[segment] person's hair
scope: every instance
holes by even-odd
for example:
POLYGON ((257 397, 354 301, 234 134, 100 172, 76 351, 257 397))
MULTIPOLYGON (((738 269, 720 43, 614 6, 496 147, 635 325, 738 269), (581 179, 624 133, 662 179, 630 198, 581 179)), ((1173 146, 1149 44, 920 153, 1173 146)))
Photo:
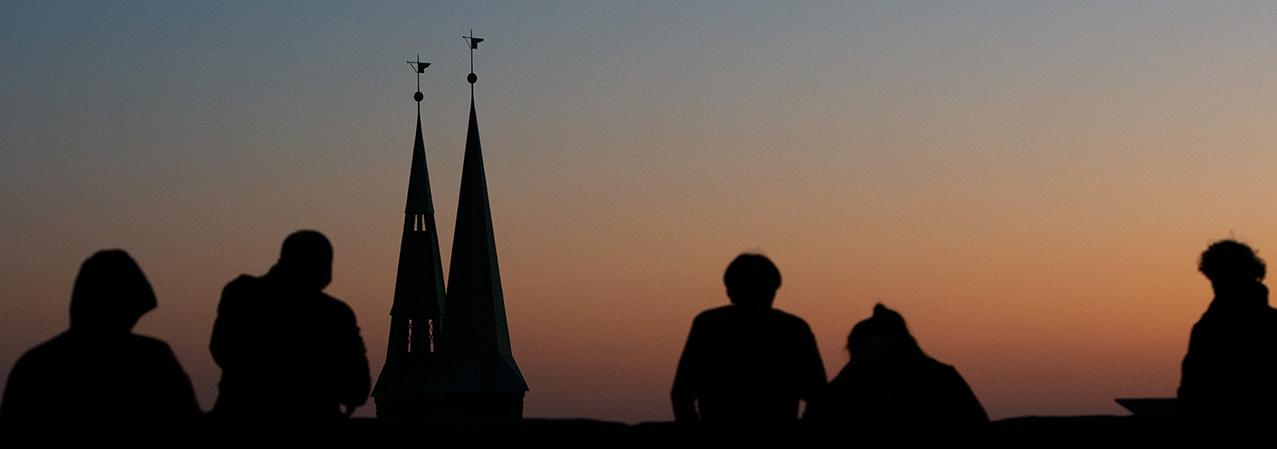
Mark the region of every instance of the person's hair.
POLYGON ((1252 280, 1262 280, 1266 273, 1266 266, 1263 260, 1257 256, 1255 251, 1245 244, 1232 240, 1221 240, 1210 245, 1201 255, 1198 268, 1201 273, 1214 282, 1239 280, 1243 281, 1252 280))
POLYGON ((871 340, 876 337, 887 337, 895 339, 903 343, 908 350, 921 352, 920 348, 908 329, 905 321, 899 313, 879 303, 874 306, 872 316, 854 325, 847 338, 847 349, 853 356, 871 340))
POLYGON ((153 289, 137 263, 123 250, 114 249, 96 252, 83 263, 74 283, 70 307, 71 328, 107 328, 128 330, 143 315, 156 307, 157 303, 153 289))
POLYGON ((301 230, 291 234, 284 240, 281 250, 279 261, 271 271, 306 288, 322 289, 329 285, 332 279, 333 248, 329 240, 322 234, 313 230, 301 230))
POLYGON ((727 267, 723 279, 732 302, 737 304, 770 301, 781 284, 781 276, 779 271, 769 258, 759 254, 743 253, 736 257, 727 267))
POLYGON ((284 240, 281 250, 280 261, 287 263, 296 262, 309 263, 317 260, 331 260, 333 256, 333 249, 330 242, 322 233, 312 230, 301 230, 291 234, 284 240))

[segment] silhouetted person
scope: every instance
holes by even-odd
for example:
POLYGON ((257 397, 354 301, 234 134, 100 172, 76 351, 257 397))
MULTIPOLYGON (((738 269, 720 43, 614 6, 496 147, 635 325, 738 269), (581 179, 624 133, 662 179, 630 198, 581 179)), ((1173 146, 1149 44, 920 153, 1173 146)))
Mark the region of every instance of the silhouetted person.
POLYGON ((314 231, 298 231, 284 240, 279 262, 262 278, 241 275, 224 288, 209 349, 222 371, 218 398, 213 411, 216 416, 235 420, 320 421, 342 418, 367 401, 370 387, 369 367, 354 313, 346 304, 322 292, 331 280, 332 246, 323 235, 314 231))
POLYGON ((825 374, 814 336, 806 323, 800 318, 772 308, 775 293, 781 284, 780 273, 767 257, 754 254, 742 254, 730 263, 723 278, 732 304, 703 312, 695 318, 678 366, 671 395, 676 421, 684 423, 699 422, 724 425, 763 424, 781 425, 794 423, 798 419, 800 399, 809 405, 819 399, 825 384, 825 374))
POLYGON ((903 436, 909 438, 934 438, 939 435, 958 436, 975 436, 984 432, 988 424, 987 414, 968 385, 957 370, 926 355, 909 332, 902 315, 878 303, 871 317, 856 324, 848 337, 849 362, 829 384, 827 400, 821 408, 808 414, 809 419, 865 436, 878 438, 903 436), (902 429, 916 433, 912 437, 902 429), (941 429, 943 433, 926 433, 941 429))
POLYGON ((107 250, 96 253, 84 262, 76 278, 71 297, 69 330, 29 350, 16 363, 11 370, 0 409, 0 417, 11 430, 30 430, 26 425, 76 424, 64 429, 69 433, 88 427, 116 426, 120 431, 157 429, 159 423, 173 424, 195 419, 201 414, 189 379, 167 344, 159 340, 130 332, 142 315, 157 307, 156 297, 143 272, 128 254, 120 250, 107 250))
POLYGON ((1241 425, 1261 423, 1267 428, 1277 416, 1277 313, 1268 305, 1268 290, 1261 282, 1265 275, 1265 264, 1249 246, 1230 240, 1223 240, 1213 244, 1201 255, 1199 269, 1210 281, 1215 295, 1207 310, 1192 328, 1188 352, 1183 361, 1181 382, 1178 392, 1180 417, 1199 425, 1241 425))

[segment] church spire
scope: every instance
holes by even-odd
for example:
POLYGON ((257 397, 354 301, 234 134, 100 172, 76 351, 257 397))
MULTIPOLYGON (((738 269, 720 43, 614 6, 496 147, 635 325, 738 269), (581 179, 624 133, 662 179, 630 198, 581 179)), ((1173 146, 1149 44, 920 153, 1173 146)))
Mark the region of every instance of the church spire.
POLYGON ((398 267, 391 313, 391 329, 386 361, 373 392, 378 415, 385 417, 424 414, 428 377, 435 361, 437 349, 436 342, 445 294, 438 240, 428 174, 421 120, 421 103, 424 97, 420 89, 420 76, 430 64, 420 61, 419 54, 416 62, 408 61, 417 74, 417 91, 412 95, 417 104, 417 117, 398 267))
MULTIPOLYGON (((458 400, 470 404, 469 409, 484 417, 520 417, 522 410, 522 401, 527 385, 512 355, 497 257, 497 253, 473 91, 477 76, 472 72, 466 77, 472 88, 469 118, 449 276, 446 307, 448 312, 442 332, 442 348, 440 364, 431 378, 432 390, 446 392, 458 400)), ((469 44, 473 62, 473 52, 484 39, 474 37, 473 32, 465 38, 469 44)))

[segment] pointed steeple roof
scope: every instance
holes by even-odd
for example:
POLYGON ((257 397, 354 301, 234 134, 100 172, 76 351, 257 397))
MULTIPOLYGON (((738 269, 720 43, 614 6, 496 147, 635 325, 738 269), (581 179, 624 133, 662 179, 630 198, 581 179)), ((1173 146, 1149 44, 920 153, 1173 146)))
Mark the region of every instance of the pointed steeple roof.
POLYGON ((405 211, 405 221, 401 245, 394 301, 390 314, 420 317, 431 317, 440 315, 445 295, 442 272, 441 253, 439 245, 423 139, 420 109, 418 104, 415 138, 410 168, 409 183, 405 211))
POLYGON ((422 131, 420 108, 418 107, 416 123, 415 139, 410 167, 410 174, 405 213, 412 214, 433 214, 434 212, 425 155, 425 146, 422 131))
POLYGON ((527 385, 512 355, 497 256, 496 246, 474 98, 472 89, 469 119, 448 283, 447 306, 448 315, 443 323, 440 364, 431 377, 431 389, 437 391, 528 391, 527 385))

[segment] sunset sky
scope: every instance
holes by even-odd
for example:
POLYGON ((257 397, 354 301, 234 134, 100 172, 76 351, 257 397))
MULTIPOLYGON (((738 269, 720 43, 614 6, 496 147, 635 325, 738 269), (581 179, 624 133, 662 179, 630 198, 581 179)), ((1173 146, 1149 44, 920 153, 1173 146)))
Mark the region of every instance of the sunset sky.
POLYGON ((878 301, 902 312, 925 352, 961 371, 992 417, 1122 413, 1114 397, 1174 397, 1190 328, 1212 297, 1207 281, 1196 272, 1197 255, 1212 241, 1235 236, 1271 259, 1277 248, 1277 4, 1269 2, 493 2, 327 3, 309 2, 6 2, 0 11, 0 367, 0 383, 22 352, 66 329, 71 284, 82 261, 100 248, 123 248, 135 257, 156 289, 160 304, 134 331, 168 341, 187 371, 205 410, 213 406, 220 372, 207 349, 221 287, 241 273, 262 274, 273 264, 284 236, 305 227, 328 234, 337 252, 331 293, 356 310, 375 379, 384 359, 414 126, 414 74, 404 62, 417 56, 433 63, 422 79, 424 133, 445 268, 451 246, 468 106, 466 30, 488 39, 476 54, 477 105, 513 350, 529 385, 527 417, 583 417, 630 422, 673 419, 668 397, 676 362, 695 314, 728 302, 720 278, 728 262, 743 250, 770 255, 785 277, 775 305, 810 322, 831 376, 846 363, 845 337, 878 301))

